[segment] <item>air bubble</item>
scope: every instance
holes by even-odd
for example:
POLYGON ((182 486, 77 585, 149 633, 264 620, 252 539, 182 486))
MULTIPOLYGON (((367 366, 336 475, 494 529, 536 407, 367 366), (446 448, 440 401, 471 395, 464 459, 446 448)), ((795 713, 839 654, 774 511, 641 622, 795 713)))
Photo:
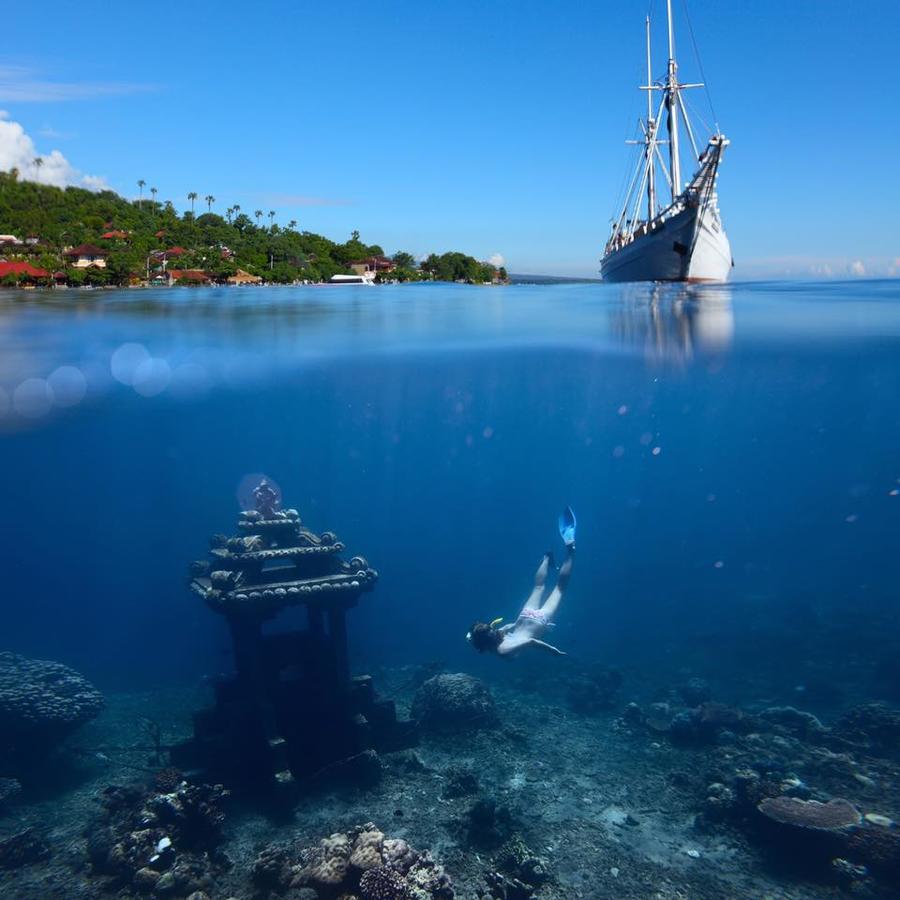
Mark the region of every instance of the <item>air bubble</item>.
POLYGON ((48 413, 53 405, 53 397, 51 389, 45 380, 38 378, 31 378, 25 380, 17 386, 13 394, 13 406, 17 413, 28 418, 38 418, 48 413))
POLYGON ((54 405, 61 407, 72 407, 81 402, 87 393, 87 381, 83 373, 77 368, 73 366, 60 366, 47 379, 52 394, 54 405))
POLYGON ((168 385, 171 377, 171 369, 166 360, 158 358, 148 358, 139 364, 133 374, 133 389, 142 396, 147 397, 156 396, 164 391, 168 385))
POLYGON ((135 374, 140 366, 151 358, 149 353, 143 345, 136 343, 123 343, 112 355, 110 365, 111 373, 116 380, 127 386, 133 386, 135 374))

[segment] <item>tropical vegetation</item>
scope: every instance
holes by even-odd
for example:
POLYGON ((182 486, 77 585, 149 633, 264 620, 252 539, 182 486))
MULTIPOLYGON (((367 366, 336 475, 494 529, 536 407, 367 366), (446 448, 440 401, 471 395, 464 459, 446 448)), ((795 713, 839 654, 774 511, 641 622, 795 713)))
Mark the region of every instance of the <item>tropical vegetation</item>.
MULTIPOLYGON (((201 271, 213 281, 223 281, 241 270, 268 282, 324 281, 339 273, 351 273, 350 263, 385 256, 381 245, 365 243, 356 230, 342 243, 300 228, 296 220, 278 224, 276 211, 257 209, 250 216, 235 203, 221 214, 213 209, 218 200, 211 194, 187 193, 190 209, 180 215, 172 202, 157 200, 158 188, 151 186, 146 194, 147 180, 138 179, 139 198, 130 201, 110 190, 95 192, 76 187, 58 188, 20 179, 16 170, 0 173, 0 233, 26 239, 26 245, 0 251, 10 260, 16 253, 49 273, 63 273, 70 283, 125 284, 147 279, 167 264, 166 254, 177 248, 177 269, 201 271), (106 267, 75 268, 67 265, 66 249, 87 244, 103 249, 106 267), (199 200, 207 210, 195 208, 199 200)), ((424 279, 481 282, 497 277, 494 267, 459 253, 433 254, 419 265, 411 254, 399 251, 378 275, 379 280, 411 281, 424 279)))

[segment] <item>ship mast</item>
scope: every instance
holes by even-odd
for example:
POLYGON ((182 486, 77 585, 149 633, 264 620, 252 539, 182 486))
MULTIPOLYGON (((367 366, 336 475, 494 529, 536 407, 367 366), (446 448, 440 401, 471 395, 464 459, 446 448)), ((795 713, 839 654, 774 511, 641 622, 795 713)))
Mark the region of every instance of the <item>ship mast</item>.
POLYGON ((654 158, 656 139, 656 123, 653 116, 651 38, 651 21, 648 14, 646 21, 647 71, 647 103, 648 107, 646 145, 645 155, 647 162, 648 181, 647 186, 647 199, 648 203, 647 220, 649 224, 655 216, 657 208, 656 195, 655 162, 654 158))
POLYGON ((668 34, 668 44, 669 54, 666 85, 667 128, 669 133, 669 145, 672 201, 674 202, 681 190, 681 179, 679 145, 678 113, 680 101, 675 52, 674 31, 671 0, 667 0, 668 34))

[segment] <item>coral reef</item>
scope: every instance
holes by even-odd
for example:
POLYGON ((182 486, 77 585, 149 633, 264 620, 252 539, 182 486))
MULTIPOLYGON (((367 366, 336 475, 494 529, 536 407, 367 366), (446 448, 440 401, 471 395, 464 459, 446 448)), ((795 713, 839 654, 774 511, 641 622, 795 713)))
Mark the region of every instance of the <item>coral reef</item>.
POLYGON ((613 708, 623 681, 622 673, 615 669, 602 667, 589 670, 584 674, 569 681, 567 688, 567 698, 570 707, 579 714, 592 714, 613 708))
POLYGON ((485 878, 491 897, 495 900, 529 900, 550 878, 547 861, 533 852, 519 836, 514 836, 501 847, 495 858, 495 868, 485 873, 485 878))
POLYGON ((467 844, 478 849, 490 849, 500 846, 508 837, 512 829, 512 816, 508 808, 499 804, 491 798, 481 798, 472 805, 467 811, 464 822, 465 838, 467 844))
POLYGON ((797 709, 791 706, 783 706, 779 707, 768 707, 758 713, 759 718, 766 722, 780 727, 802 739, 811 739, 824 735, 827 730, 819 719, 811 713, 797 709))
POLYGON ((104 698, 83 676, 60 663, 31 659, 9 652, 0 652, 0 732, 3 736, 3 746, 0 750, 0 760, 7 759, 13 767, 43 754, 52 749, 66 736, 99 713, 104 705, 104 698))
POLYGON ((496 708, 490 692, 482 682, 466 673, 439 674, 425 681, 415 694, 411 714, 425 733, 448 734, 477 729, 495 727, 498 723, 496 708))
POLYGON ((185 780, 182 772, 174 767, 167 767, 156 772, 153 779, 155 788, 162 794, 167 794, 176 790, 181 783, 185 780))
POLYGON ((900 832, 893 828, 867 825, 854 831, 850 836, 847 843, 847 857, 853 861, 863 864, 876 875, 892 880, 896 884, 900 876, 900 832))
POLYGON ((344 833, 336 833, 321 840, 317 846, 304 848, 294 852, 283 846, 272 845, 260 851, 253 868, 253 880, 258 887, 278 893, 307 890, 311 899, 338 897, 359 900, 453 900, 454 893, 450 879, 441 867, 429 855, 415 850, 404 840, 387 838, 374 824, 369 823, 344 833))
POLYGON ((445 773, 446 781, 441 795, 445 799, 450 799, 477 794, 479 787, 479 783, 476 775, 468 769, 452 768, 445 773))
POLYGON ((812 800, 805 801, 794 797, 781 796, 762 800, 758 805, 759 811, 768 818, 778 823, 796 828, 823 831, 838 831, 860 824, 862 820, 859 810, 845 799, 833 799, 825 803, 812 800))
POLYGON ((900 710, 880 703, 868 703, 854 707, 842 715, 834 725, 832 731, 841 738, 853 744, 859 745, 870 752, 892 756, 900 755, 900 710))
POLYGON ((746 727, 745 716, 741 710, 718 702, 708 701, 693 709, 681 712, 674 716, 669 724, 668 731, 670 738, 674 742, 686 745, 700 745, 712 743, 723 730, 735 731, 746 727))
POLYGON ((687 706, 692 707, 696 707, 712 699, 712 692, 709 684, 705 679, 698 677, 692 677, 686 682, 676 688, 676 691, 687 706))
POLYGON ((101 822, 89 832, 87 850, 93 873, 108 878, 107 887, 113 891, 129 885, 140 892, 184 896, 211 888, 216 873, 228 868, 228 859, 216 849, 221 841, 221 826, 224 820, 221 803, 228 793, 220 786, 196 785, 183 781, 167 794, 137 786, 109 787, 102 794, 103 815, 101 822))

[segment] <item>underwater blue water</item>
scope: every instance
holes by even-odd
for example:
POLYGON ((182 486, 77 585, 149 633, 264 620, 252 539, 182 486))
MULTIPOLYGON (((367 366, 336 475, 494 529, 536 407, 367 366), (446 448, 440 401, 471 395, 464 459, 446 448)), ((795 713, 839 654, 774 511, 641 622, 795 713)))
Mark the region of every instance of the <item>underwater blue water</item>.
POLYGON ((866 650, 873 660, 895 653, 900 642, 896 616, 900 469, 900 285, 897 281, 816 284, 752 284, 713 288, 583 285, 476 288, 446 285, 310 288, 0 293, 0 460, 3 476, 3 649, 67 662, 108 690, 184 682, 230 669, 225 628, 186 588, 187 564, 204 556, 210 534, 234 532, 240 483, 253 472, 270 475, 313 531, 331 530, 381 572, 377 587, 348 618, 354 668, 442 660, 486 675, 506 661, 479 659, 463 640, 471 620, 516 615, 544 549, 562 550, 555 517, 567 503, 578 512, 578 561, 552 640, 578 659, 672 669, 753 671, 778 657, 786 686, 801 678, 810 658, 866 650))

